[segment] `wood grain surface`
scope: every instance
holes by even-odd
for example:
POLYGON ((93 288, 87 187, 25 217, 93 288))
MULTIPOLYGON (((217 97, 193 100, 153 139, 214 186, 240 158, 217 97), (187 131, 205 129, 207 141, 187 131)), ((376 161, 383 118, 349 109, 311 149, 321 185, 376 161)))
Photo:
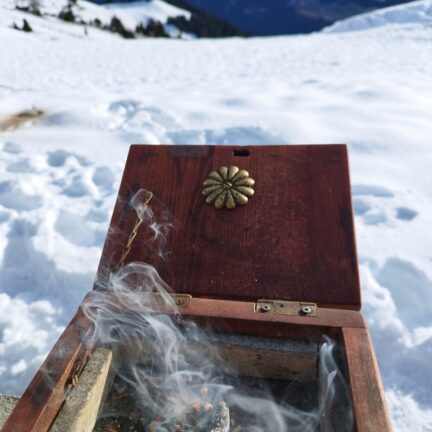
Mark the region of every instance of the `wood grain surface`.
POLYGON ((146 224, 155 222, 165 235, 155 240, 153 230, 142 227, 125 262, 142 261, 155 266, 164 280, 176 291, 202 297, 250 300, 268 298, 316 302, 321 306, 360 309, 360 296, 346 145, 300 146, 255 146, 238 148, 227 146, 158 146, 138 145, 131 147, 113 216, 99 271, 100 276, 115 268, 136 218, 136 213, 130 205, 131 198, 141 189, 151 190, 155 196, 151 203, 154 219, 146 224), (247 170, 255 181, 255 193, 247 205, 231 210, 217 210, 206 202, 202 195, 202 184, 211 171, 223 166, 235 165, 247 170))
POLYGON ((370 337, 367 328, 343 328, 342 331, 347 361, 348 373, 354 409, 357 431, 360 432, 375 432, 379 431, 388 432, 392 430, 386 404, 384 391, 381 380, 378 366, 370 337))

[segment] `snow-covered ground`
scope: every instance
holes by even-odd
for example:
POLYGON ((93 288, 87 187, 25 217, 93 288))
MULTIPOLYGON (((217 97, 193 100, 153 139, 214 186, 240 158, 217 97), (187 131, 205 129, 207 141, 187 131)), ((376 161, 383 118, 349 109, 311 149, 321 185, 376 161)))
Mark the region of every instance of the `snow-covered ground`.
POLYGON ((360 31, 325 32, 304 36, 218 40, 128 40, 91 28, 85 36, 82 27, 26 15, 0 3, 0 125, 6 116, 34 107, 47 113, 40 120, 14 130, 0 132, 0 392, 21 393, 92 283, 128 148, 131 143, 225 143, 236 144, 305 143, 349 143, 364 309, 374 341, 396 431, 432 431, 432 316, 432 229, 432 36, 430 0, 399 7, 399 11, 421 9, 424 20, 415 19, 360 31), (28 34, 10 28, 14 20, 19 24, 25 16, 35 31, 28 34))

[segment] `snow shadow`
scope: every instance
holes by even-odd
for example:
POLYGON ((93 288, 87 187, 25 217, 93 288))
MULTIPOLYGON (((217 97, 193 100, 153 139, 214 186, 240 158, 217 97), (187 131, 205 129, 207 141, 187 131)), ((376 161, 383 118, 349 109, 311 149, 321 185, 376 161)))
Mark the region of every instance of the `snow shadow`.
POLYGON ((32 302, 38 300, 47 300, 62 313, 58 324, 66 324, 87 291, 92 289, 94 273, 85 274, 62 271, 58 269, 55 262, 51 260, 43 253, 35 249, 32 240, 37 232, 37 227, 27 220, 21 219, 15 219, 11 225, 0 269, 0 285, 4 293, 27 302, 32 302))
POLYGON ((429 366, 432 350, 432 319, 430 315, 430 306, 432 302, 432 281, 415 265, 408 261, 393 257, 386 260, 383 265, 378 268, 373 261, 361 264, 363 296, 363 312, 368 318, 368 324, 372 334, 381 372, 385 386, 389 389, 394 388, 411 395, 422 405, 426 408, 430 402, 430 388, 432 388, 432 370, 429 366))
POLYGON ((204 144, 249 145, 262 144, 260 145, 283 144, 284 141, 282 137, 255 126, 242 127, 238 126, 219 130, 215 129, 207 129, 185 130, 169 132, 167 135, 170 141, 175 144, 182 144, 191 143, 204 145, 204 144))

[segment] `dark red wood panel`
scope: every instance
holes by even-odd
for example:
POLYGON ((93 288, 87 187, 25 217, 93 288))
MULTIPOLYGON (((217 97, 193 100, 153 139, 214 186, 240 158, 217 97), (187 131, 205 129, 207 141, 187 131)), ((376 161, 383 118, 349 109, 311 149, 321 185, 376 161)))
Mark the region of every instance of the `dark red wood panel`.
POLYGON ((355 417, 357 432, 373 432, 378 431, 391 432, 392 430, 389 414, 388 414, 384 391, 375 354, 368 330, 365 328, 343 328, 342 330, 346 356, 347 360, 348 373, 355 417))
POLYGON ((100 275, 115 268, 137 216, 129 203, 134 193, 143 188, 153 192, 152 209, 155 215, 155 222, 162 225, 171 221, 172 227, 162 243, 154 240, 150 229, 141 227, 126 262, 141 261, 154 265, 166 282, 176 291, 203 297, 251 300, 266 298, 309 301, 328 306, 359 309, 360 297, 346 145, 302 146, 254 146, 241 148, 226 146, 136 146, 131 147, 100 268, 100 275), (233 210, 217 210, 206 202, 202 195, 202 184, 211 171, 224 165, 235 165, 247 170, 255 181, 255 194, 247 205, 233 210))

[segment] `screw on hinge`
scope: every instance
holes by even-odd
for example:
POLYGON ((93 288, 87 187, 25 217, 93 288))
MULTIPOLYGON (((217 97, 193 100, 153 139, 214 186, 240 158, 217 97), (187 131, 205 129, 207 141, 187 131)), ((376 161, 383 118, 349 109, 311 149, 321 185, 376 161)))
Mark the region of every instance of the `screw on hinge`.
POLYGON ((271 310, 271 306, 268 304, 263 304, 261 305, 259 310, 262 312, 267 312, 271 310))
POLYGON ((311 313, 312 313, 312 308, 309 306, 304 306, 306 305, 302 306, 301 307, 301 313, 305 315, 307 315, 311 313))

